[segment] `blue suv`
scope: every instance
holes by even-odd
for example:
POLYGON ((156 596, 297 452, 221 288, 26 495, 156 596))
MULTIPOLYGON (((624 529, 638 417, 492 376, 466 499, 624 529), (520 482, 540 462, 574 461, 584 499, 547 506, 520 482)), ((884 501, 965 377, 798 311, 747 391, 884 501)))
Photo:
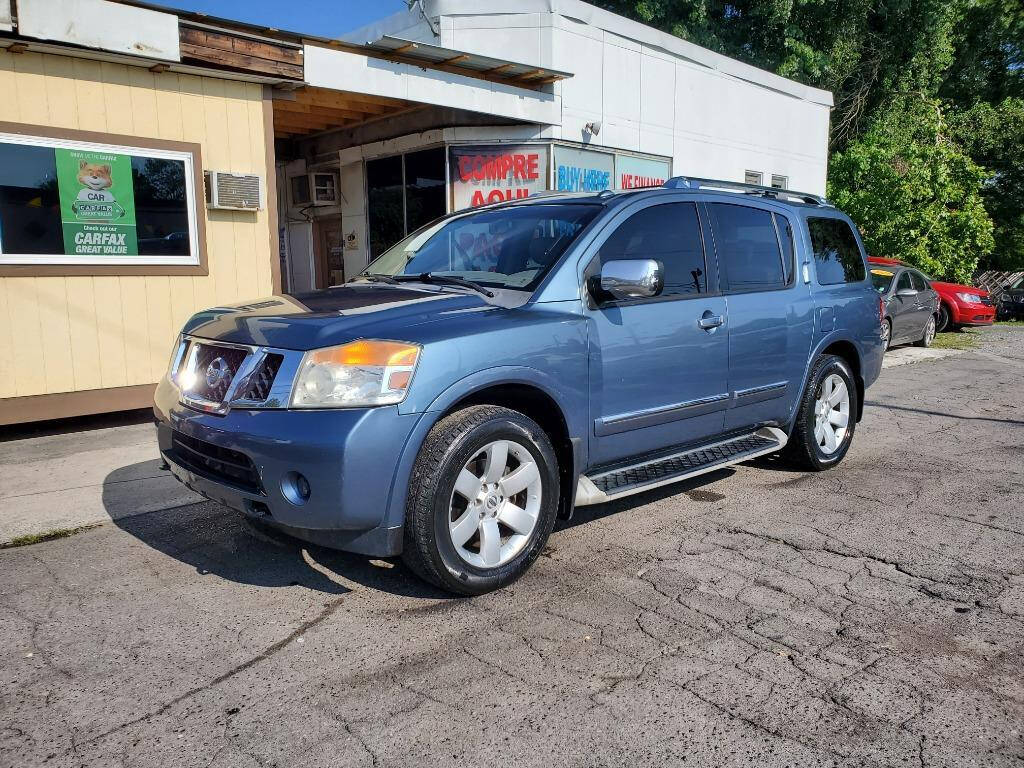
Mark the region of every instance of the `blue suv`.
POLYGON ((203 311, 186 324, 154 399, 160 449, 172 472, 189 488, 308 542, 376 556, 399 555, 419 576, 454 593, 477 594, 505 585, 522 574, 539 555, 558 517, 569 518, 576 506, 606 502, 777 451, 807 470, 829 469, 845 457, 862 413, 865 388, 878 377, 883 353, 880 302, 867 275, 863 246, 850 219, 817 196, 719 181, 675 178, 662 188, 588 195, 548 195, 451 214, 417 231, 384 253, 345 286, 203 311))

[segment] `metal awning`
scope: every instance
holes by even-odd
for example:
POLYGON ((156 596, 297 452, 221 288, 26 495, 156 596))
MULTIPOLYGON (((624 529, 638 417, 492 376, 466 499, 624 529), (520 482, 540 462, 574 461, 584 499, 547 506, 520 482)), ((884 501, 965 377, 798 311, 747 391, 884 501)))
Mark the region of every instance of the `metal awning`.
POLYGON ((466 74, 526 87, 554 82, 572 77, 572 73, 450 49, 430 44, 389 36, 384 36, 375 41, 367 42, 364 47, 396 59, 437 69, 449 69, 454 72, 461 70, 466 74))

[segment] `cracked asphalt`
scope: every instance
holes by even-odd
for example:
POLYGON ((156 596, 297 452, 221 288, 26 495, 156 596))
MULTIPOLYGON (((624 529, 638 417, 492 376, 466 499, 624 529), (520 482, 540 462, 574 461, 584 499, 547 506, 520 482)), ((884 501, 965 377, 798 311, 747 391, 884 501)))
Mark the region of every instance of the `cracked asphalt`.
POLYGON ((396 563, 366 560, 263 534, 213 503, 187 504, 126 517, 68 539, 0 551, 0 766, 471 766, 511 764, 519 766, 1010 766, 1024 760, 1024 392, 1024 328, 987 330, 979 351, 887 370, 872 390, 849 457, 836 471, 796 474, 769 458, 608 506, 584 509, 554 533, 547 551, 528 576, 507 590, 474 599, 451 599, 422 585, 396 563))

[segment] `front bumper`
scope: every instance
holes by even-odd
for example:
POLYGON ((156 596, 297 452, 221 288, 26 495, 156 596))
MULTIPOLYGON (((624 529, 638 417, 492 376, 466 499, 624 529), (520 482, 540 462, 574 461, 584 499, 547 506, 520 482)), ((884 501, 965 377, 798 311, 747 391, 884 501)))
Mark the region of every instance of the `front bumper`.
POLYGON ((165 379, 158 387, 154 406, 161 454, 178 480, 202 495, 313 543, 376 556, 397 555, 401 550, 402 522, 390 514, 398 465, 421 414, 399 414, 396 407, 336 410, 232 409, 224 415, 199 412, 179 403, 177 389, 165 379), (309 483, 309 499, 298 503, 285 491, 291 473, 301 473, 309 483), (249 474, 237 469, 244 464, 249 474))
POLYGON ((996 310, 994 306, 983 304, 966 304, 958 303, 956 307, 956 316, 954 320, 958 325, 971 326, 977 326, 990 325, 995 322, 996 310))

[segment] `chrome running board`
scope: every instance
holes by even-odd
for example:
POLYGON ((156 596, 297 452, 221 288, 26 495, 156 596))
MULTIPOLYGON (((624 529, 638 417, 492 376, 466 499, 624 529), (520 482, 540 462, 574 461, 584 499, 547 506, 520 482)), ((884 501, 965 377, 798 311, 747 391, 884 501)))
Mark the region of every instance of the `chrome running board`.
POLYGON ((788 437, 782 430, 775 427, 764 427, 754 432, 670 455, 657 457, 647 461, 579 477, 576 495, 576 506, 598 504, 687 479, 780 450, 787 444, 788 437))

